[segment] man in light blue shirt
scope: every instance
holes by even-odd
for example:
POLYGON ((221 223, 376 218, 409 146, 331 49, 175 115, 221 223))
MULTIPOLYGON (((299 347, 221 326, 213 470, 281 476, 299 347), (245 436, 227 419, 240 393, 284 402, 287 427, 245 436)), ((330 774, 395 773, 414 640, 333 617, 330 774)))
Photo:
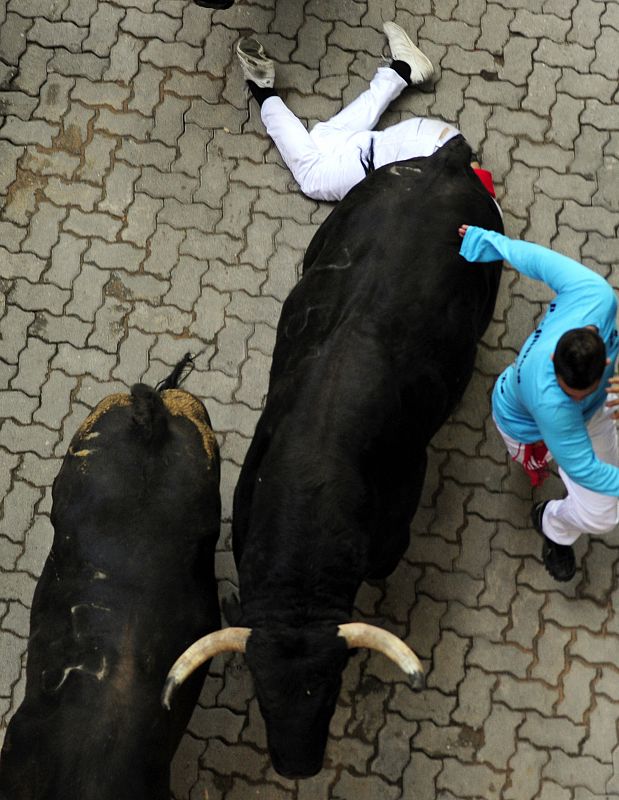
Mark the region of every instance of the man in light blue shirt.
POLYGON ((525 342, 515 361, 499 377, 494 388, 492 400, 494 420, 512 458, 522 464, 536 486, 541 482, 546 462, 554 457, 567 490, 566 498, 534 504, 532 511, 533 526, 544 538, 542 554, 546 569, 558 581, 570 580, 576 571, 572 543, 583 533, 605 533, 613 529, 619 521, 619 452, 616 429, 610 408, 606 406, 606 387, 613 373, 619 347, 616 325, 617 304, 612 287, 599 275, 575 261, 536 244, 512 240, 498 233, 463 224, 458 231, 463 238, 460 254, 469 261, 483 262, 504 259, 523 274, 546 283, 556 294, 541 322, 525 342))

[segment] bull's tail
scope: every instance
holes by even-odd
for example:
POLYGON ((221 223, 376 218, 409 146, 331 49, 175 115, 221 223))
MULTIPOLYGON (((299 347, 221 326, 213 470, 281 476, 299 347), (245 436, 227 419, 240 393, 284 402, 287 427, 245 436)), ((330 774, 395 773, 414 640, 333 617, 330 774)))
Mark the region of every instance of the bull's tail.
POLYGON ((167 431, 168 421, 168 413, 158 391, 142 383, 132 385, 131 389, 132 403, 132 418, 134 425, 142 439, 148 443, 155 443, 161 440, 167 431))
POLYGON ((183 371, 189 366, 192 370, 194 362, 194 357, 190 353, 186 353, 182 360, 176 365, 168 377, 159 382, 156 387, 157 391, 161 392, 167 389, 172 389, 177 388, 179 384, 184 378, 183 371))
POLYGON ((193 366, 193 356, 188 352, 174 368, 168 377, 159 382, 154 389, 143 383, 138 383, 132 386, 131 390, 132 400, 132 416, 133 422, 144 441, 154 443, 160 441, 167 431, 168 421, 168 413, 161 396, 161 392, 168 389, 176 389, 183 378, 183 373, 188 365, 193 366))

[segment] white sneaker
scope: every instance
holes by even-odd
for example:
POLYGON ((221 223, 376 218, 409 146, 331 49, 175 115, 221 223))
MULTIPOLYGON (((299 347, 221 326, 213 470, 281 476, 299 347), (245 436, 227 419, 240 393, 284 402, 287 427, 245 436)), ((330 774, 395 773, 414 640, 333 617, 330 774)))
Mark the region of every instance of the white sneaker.
POLYGON ((274 85, 275 71, 273 61, 266 54, 264 48, 260 42, 253 38, 249 37, 244 37, 239 40, 236 47, 237 54, 245 80, 254 82, 258 87, 265 88, 272 88, 274 85))
POLYGON ((413 42, 403 29, 392 21, 383 22, 383 29, 387 37, 393 59, 405 62, 411 67, 411 84, 418 84, 423 83, 430 79, 435 72, 431 62, 413 42))

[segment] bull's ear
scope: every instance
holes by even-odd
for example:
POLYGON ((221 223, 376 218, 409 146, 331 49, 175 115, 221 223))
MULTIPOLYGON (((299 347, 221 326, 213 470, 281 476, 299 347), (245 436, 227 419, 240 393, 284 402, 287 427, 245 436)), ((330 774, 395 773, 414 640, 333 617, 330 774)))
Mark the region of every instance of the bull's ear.
POLYGON ((422 688, 426 685, 422 665, 414 651, 395 635, 379 627, 358 622, 338 625, 339 635, 345 639, 349 648, 358 648, 363 647, 381 652, 403 670, 409 677, 414 688, 422 688))
POLYGON ((231 627, 208 634, 196 641, 177 659, 167 676, 162 694, 161 701, 164 707, 169 710, 172 697, 177 688, 199 667, 211 658, 220 653, 233 651, 244 653, 246 648, 247 641, 251 633, 251 628, 231 627))

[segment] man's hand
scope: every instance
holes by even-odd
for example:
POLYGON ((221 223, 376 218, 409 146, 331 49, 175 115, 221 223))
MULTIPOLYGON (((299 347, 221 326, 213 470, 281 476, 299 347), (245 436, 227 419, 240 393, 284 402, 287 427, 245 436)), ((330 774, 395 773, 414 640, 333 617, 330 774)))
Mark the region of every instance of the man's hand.
MULTIPOLYGON (((608 395, 616 395, 608 400, 606 404, 607 408, 615 408, 619 406, 619 375, 614 375, 610 380, 608 385, 605 390, 608 395)), ((619 408, 611 414, 613 419, 619 419, 619 408)))
POLYGON ((464 237, 469 226, 468 224, 464 224, 459 227, 458 232, 461 238, 463 238, 464 237))

